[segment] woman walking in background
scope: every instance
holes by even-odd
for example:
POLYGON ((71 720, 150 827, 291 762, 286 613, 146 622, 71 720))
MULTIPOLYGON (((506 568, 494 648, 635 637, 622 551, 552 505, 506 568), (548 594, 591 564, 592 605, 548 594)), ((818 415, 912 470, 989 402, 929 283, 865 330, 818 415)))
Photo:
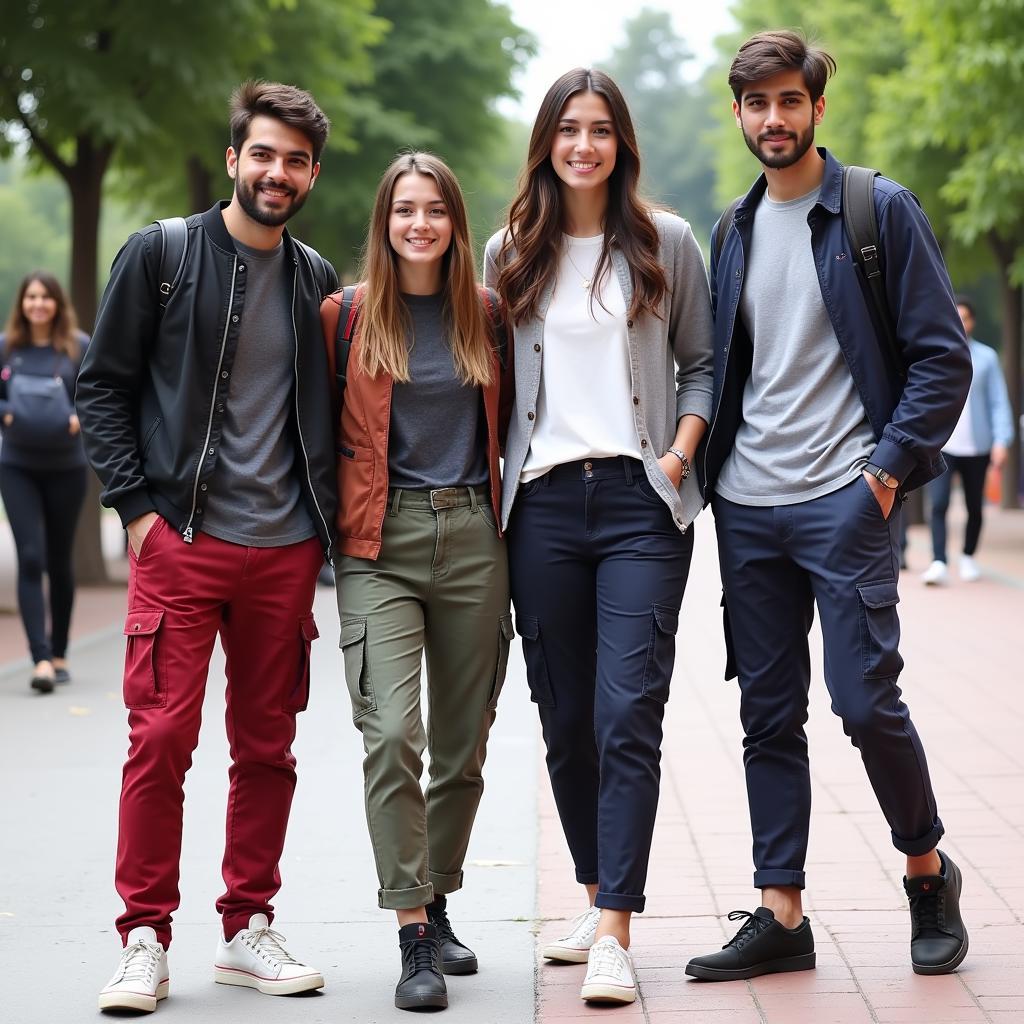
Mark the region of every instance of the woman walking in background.
POLYGON ((0 491, 14 538, 18 564, 17 591, 19 608, 34 665, 30 686, 39 693, 51 693, 56 683, 70 682, 66 653, 74 593, 72 550, 77 521, 86 490, 86 462, 73 403, 75 384, 87 338, 77 330, 75 314, 57 279, 45 271, 35 271, 22 280, 0 344, 0 419, 3 441, 0 451, 0 491), (42 576, 45 571, 49 581, 49 631, 47 625, 42 576))
POLYGON ((380 183, 370 223, 363 284, 331 295, 321 307, 326 345, 339 373, 337 588, 345 671, 356 726, 363 735, 366 812, 379 880, 378 904, 397 913, 403 970, 395 994, 395 1006, 411 1010, 447 1007, 444 975, 476 972, 477 956, 457 939, 447 916, 446 896, 462 887, 464 857, 483 787, 481 772, 512 638, 505 546, 494 515, 500 498, 499 453, 501 379, 505 353, 496 300, 477 287, 465 207, 457 181, 445 163, 430 154, 412 153, 395 159, 380 183), (425 731, 420 708, 420 664, 426 654, 430 727, 425 731), (430 780, 424 796, 420 783, 424 747, 430 748, 430 780))
POLYGON ((562 76, 547 92, 534 125, 520 191, 511 205, 508 227, 489 240, 484 281, 496 286, 515 325, 516 396, 505 457, 502 520, 508 526, 511 586, 533 700, 539 705, 552 788, 579 882, 586 887, 590 905, 564 937, 543 948, 545 958, 589 963, 581 998, 628 1004, 637 995, 629 948, 631 914, 645 909, 644 889, 659 789, 662 722, 673 667, 678 616, 693 548, 691 523, 703 504, 691 466, 712 406, 712 325, 708 282, 700 250, 686 221, 645 204, 638 196, 639 154, 630 114, 616 84, 602 72, 577 69, 562 76))

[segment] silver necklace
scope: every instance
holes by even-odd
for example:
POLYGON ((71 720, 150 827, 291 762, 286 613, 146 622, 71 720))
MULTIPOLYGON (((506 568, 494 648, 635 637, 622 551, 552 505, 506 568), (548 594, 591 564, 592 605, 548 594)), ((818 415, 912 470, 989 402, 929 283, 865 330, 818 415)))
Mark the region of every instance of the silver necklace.
POLYGON ((590 291, 592 283, 592 275, 588 277, 581 272, 578 266, 573 259, 571 253, 571 247, 566 244, 565 253, 571 265, 582 281, 583 290, 590 291))

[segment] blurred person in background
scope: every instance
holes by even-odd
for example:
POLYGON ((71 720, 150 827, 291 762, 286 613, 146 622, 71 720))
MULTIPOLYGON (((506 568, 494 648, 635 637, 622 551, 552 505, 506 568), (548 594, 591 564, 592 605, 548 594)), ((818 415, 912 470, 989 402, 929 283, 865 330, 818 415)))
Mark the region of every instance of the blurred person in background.
POLYGON ((20 285, 4 333, 0 337, 0 421, 4 440, 0 452, 0 491, 14 538, 18 564, 17 585, 18 604, 34 666, 29 686, 39 693, 52 693, 55 684, 70 682, 66 653, 74 593, 72 549, 77 522, 86 491, 87 467, 78 418, 73 407, 75 383, 88 338, 78 330, 75 314, 59 281, 42 269, 26 276, 20 285), (44 572, 49 580, 49 630, 43 584, 44 572))
POLYGON ((982 529, 985 481, 990 465, 996 472, 1002 468, 1013 439, 1012 413, 1004 377, 995 350, 974 338, 975 312, 971 299, 961 296, 957 300, 957 308, 970 343, 973 377, 966 405, 949 440, 942 449, 947 465, 946 472, 928 483, 927 492, 931 505, 930 520, 934 560, 921 577, 927 585, 942 585, 948 582, 946 522, 953 474, 959 474, 967 510, 967 519, 959 568, 960 579, 968 583, 978 580, 982 574, 974 558, 982 529))

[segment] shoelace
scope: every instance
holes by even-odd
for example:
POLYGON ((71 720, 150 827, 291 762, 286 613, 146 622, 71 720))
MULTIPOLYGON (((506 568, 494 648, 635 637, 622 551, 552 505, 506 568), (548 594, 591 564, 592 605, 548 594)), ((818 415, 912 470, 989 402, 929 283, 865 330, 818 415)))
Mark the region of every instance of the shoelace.
POLYGON ((424 970, 437 971, 434 952, 437 947, 430 939, 413 939, 401 944, 403 956, 412 974, 424 970))
POLYGON ((582 933, 582 937, 585 938, 595 931, 600 919, 600 909, 592 907, 575 918, 572 922, 569 932, 570 937, 578 932, 582 933))
POLYGON ((910 907, 913 926, 913 937, 917 937, 923 932, 936 932, 945 933, 944 922, 944 902, 941 891, 926 893, 922 892, 910 896, 910 907))
POLYGON ((284 947, 285 936, 269 927, 249 930, 242 939, 246 945, 257 955, 269 963, 278 964, 299 964, 284 947))
POLYGON ((150 943, 141 940, 125 948, 122 957, 120 980, 150 982, 163 952, 162 947, 158 944, 150 943))
POLYGON ((439 942, 452 942, 456 944, 461 945, 455 935, 451 924, 445 909, 439 908, 431 908, 428 912, 428 917, 430 921, 435 927, 438 934, 438 938, 439 942))
POLYGON ((618 946, 611 943, 599 942, 592 947, 589 960, 588 975, 601 974, 621 978, 629 974, 625 952, 618 946))
POLYGON ((728 915, 728 921, 746 920, 734 937, 721 948, 725 949, 733 945, 739 950, 752 939, 766 930, 771 926, 772 921, 762 917, 757 917, 754 913, 742 910, 733 910, 728 915))

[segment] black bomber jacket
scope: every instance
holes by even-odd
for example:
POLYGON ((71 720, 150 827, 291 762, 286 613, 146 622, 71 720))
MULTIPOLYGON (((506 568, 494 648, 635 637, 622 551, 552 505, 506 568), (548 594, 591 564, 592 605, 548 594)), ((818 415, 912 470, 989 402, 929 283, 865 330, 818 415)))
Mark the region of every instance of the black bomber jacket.
MULTIPOLYGON (((223 417, 245 304, 246 266, 224 224, 219 203, 209 211, 188 217, 188 248, 182 275, 161 314, 160 289, 161 231, 155 223, 131 235, 115 258, 77 384, 76 405, 88 458, 103 484, 102 503, 117 510, 123 525, 152 510, 164 517, 189 543, 201 524, 208 482, 216 473, 223 417)), ((337 502, 329 374, 318 309, 323 297, 337 288, 336 272, 316 253, 284 232, 285 267, 291 269, 292 319, 294 334, 294 399, 288 422, 296 456, 294 468, 308 510, 326 553, 334 536, 337 502)))

